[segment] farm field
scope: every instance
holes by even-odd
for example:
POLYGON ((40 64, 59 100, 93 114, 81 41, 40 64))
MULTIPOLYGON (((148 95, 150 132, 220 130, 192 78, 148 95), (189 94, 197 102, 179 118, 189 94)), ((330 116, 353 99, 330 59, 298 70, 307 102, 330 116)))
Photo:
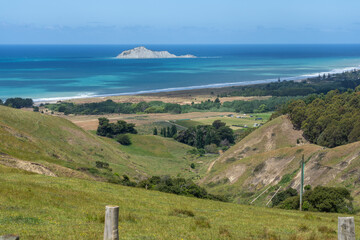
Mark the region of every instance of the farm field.
POLYGON ((210 125, 216 120, 220 120, 224 122, 234 130, 240 129, 244 128, 245 124, 248 127, 254 127, 254 124, 263 124, 268 121, 272 113, 273 112, 267 112, 269 113, 264 113, 248 114, 244 115, 244 114, 235 113, 213 117, 195 118, 191 119, 177 120, 173 122, 177 124, 185 127, 189 127, 199 125, 210 125), (256 120, 257 118, 261 118, 260 120, 256 120))
POLYGON ((86 130, 96 130, 98 125, 98 117, 104 117, 108 118, 112 122, 120 120, 124 120, 129 123, 134 123, 138 126, 147 125, 159 122, 172 121, 187 119, 191 119, 213 117, 217 117, 232 114, 236 114, 232 112, 190 112, 192 113, 176 114, 165 113, 151 114, 120 114, 98 115, 91 115, 73 116, 75 115, 66 116, 60 115, 63 117, 71 121, 82 128, 86 130))
MULTIPOLYGON (((180 91, 153 94, 135 95, 118 96, 100 97, 90 98, 76 99, 68 100, 77 104, 99 102, 109 100, 109 99, 115 102, 122 103, 130 102, 133 103, 138 103, 143 101, 147 102, 154 101, 161 101, 167 103, 174 103, 183 105, 185 104, 198 103, 209 100, 214 101, 218 95, 212 94, 207 90, 196 89, 190 90, 184 92, 180 91)), ((261 100, 265 100, 270 98, 272 96, 252 96, 248 97, 240 96, 235 96, 231 97, 226 97, 220 98, 220 102, 230 102, 236 100, 246 101, 261 100)))

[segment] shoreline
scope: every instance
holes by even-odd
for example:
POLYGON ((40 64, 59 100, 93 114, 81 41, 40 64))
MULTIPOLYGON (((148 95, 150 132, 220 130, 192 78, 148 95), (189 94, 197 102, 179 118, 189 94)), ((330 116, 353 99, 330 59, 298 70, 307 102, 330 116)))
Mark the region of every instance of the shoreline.
MULTIPOLYGON (((67 97, 37 98, 33 99, 34 103, 40 104, 43 103, 55 103, 58 101, 66 101, 88 99, 104 99, 112 97, 129 96, 167 96, 169 97, 173 95, 185 95, 193 92, 197 92, 202 90, 206 92, 213 90, 215 91, 223 89, 224 90, 232 87, 241 86, 245 86, 261 84, 277 82, 279 79, 274 78, 268 79, 251 81, 247 81, 226 83, 219 83, 203 85, 198 85, 183 87, 166 88, 160 89, 149 90, 130 92, 123 93, 103 94, 86 95, 86 94, 81 95, 77 96, 67 97)), ((280 81, 296 81, 298 82, 321 75, 326 74, 336 74, 356 70, 360 70, 360 65, 356 67, 348 67, 340 69, 334 69, 328 72, 322 72, 292 77, 284 78, 280 81)))

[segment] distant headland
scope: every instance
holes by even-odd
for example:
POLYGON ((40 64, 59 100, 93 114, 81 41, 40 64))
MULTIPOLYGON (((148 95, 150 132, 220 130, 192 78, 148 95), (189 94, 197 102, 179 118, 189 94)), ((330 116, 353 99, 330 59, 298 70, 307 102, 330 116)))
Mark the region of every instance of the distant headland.
POLYGON ((196 58, 196 56, 188 54, 186 55, 177 56, 168 52, 169 51, 152 51, 142 46, 140 47, 136 47, 136 48, 124 51, 115 58, 122 59, 144 59, 163 58, 196 58))

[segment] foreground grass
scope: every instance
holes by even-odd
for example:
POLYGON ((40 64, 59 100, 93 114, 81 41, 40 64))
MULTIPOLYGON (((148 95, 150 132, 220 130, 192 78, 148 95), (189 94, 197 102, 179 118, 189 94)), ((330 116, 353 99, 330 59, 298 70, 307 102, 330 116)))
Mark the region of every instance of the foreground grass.
MULTIPOLYGON (((40 175, 31 174, 0 166, 0 235, 11 233, 20 235, 22 239, 101 239, 103 232, 104 209, 106 204, 120 205, 120 239, 286 239, 336 239, 337 214, 304 213, 232 204, 186 197, 98 182, 77 179, 53 178, 40 175)), ((360 222, 356 219, 356 231, 359 232, 360 222)))

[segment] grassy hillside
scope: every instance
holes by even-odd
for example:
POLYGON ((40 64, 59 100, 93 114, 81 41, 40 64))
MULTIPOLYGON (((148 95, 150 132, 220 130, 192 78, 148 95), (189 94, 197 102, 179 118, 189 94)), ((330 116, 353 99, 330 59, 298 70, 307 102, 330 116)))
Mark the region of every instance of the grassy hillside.
MULTIPOLYGON (((191 162, 198 163, 199 159, 191 157, 186 154, 190 147, 170 139, 151 136, 131 136, 134 143, 130 146, 123 146, 111 139, 99 137, 92 133, 85 131, 66 119, 47 115, 0 106, 0 163, 10 166, 33 170, 34 168, 39 172, 53 173, 58 176, 72 176, 86 178, 92 177, 92 175, 100 175, 117 173, 121 175, 126 174, 131 176, 158 175, 170 174, 174 175, 181 174, 193 177, 198 175, 201 167, 193 171, 188 170, 191 162), (95 169, 95 161, 109 162, 112 173, 104 169, 95 169), (28 161, 34 162, 41 165, 29 165, 28 161)), ((202 158, 200 165, 206 165, 212 159, 202 158)))
POLYGON ((193 148, 192 147, 178 142, 174 139, 157 136, 139 135, 131 135, 132 146, 119 146, 121 151, 127 154, 129 160, 136 162, 138 169, 151 175, 166 175, 179 176, 188 178, 199 178, 205 173, 207 168, 211 161, 215 159, 217 155, 211 155, 200 157, 186 153, 193 148), (191 163, 195 164, 195 169, 190 168, 191 163))
POLYGON ((302 137, 302 132, 293 130, 291 123, 286 116, 282 116, 268 123, 256 130, 226 152, 211 164, 208 170, 208 175, 201 181, 205 186, 209 187, 210 192, 221 194, 229 194, 235 196, 235 201, 240 202, 249 202, 253 199, 261 192, 270 186, 271 188, 254 204, 264 205, 267 201, 280 186, 284 188, 290 186, 298 189, 300 182, 300 162, 303 154, 306 160, 305 173, 305 185, 309 184, 313 186, 321 185, 336 186, 344 186, 351 190, 356 201, 360 204, 360 182, 358 178, 360 171, 360 142, 346 145, 331 149, 307 143, 302 137))
MULTIPOLYGON (((39 175, 5 167, 0 165, 0 235, 12 233, 21 235, 21 239, 50 239, 54 240, 73 239, 101 239, 103 235, 104 207, 110 204, 120 206, 120 239, 245 239, 336 239, 337 221, 338 214, 310 213, 273 209, 218 202, 187 197, 104 183, 71 178, 51 177, 39 175)), ((360 222, 355 218, 356 231, 360 232, 360 222)))

